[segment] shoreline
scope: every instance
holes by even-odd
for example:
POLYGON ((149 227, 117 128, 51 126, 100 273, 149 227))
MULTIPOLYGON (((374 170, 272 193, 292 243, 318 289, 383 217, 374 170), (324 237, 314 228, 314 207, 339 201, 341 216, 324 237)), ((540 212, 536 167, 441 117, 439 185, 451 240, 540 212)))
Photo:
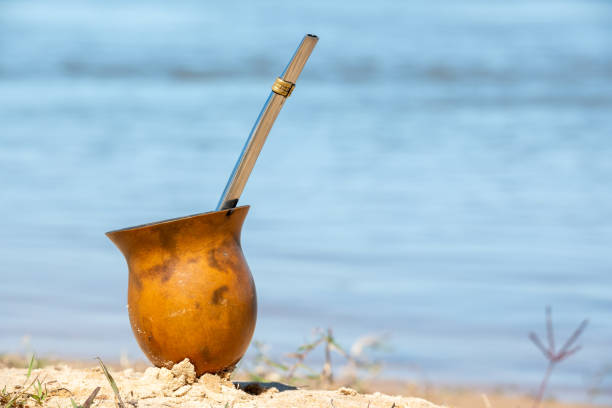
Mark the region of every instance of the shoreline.
MULTIPOLYGON (((164 405, 174 407, 204 406, 229 403, 233 407, 277 406, 330 407, 329 400, 337 408, 359 406, 375 408, 379 406, 388 408, 394 404, 410 408, 465 407, 503 408, 528 407, 533 406, 533 398, 517 389, 438 385, 430 384, 423 386, 408 381, 381 378, 349 380, 338 379, 330 384, 321 384, 319 380, 290 385, 277 381, 253 382, 246 372, 240 370, 231 375, 231 380, 207 374, 195 380, 195 373, 187 369, 184 374, 170 375, 192 365, 186 360, 171 370, 155 368, 143 361, 134 362, 128 367, 115 363, 108 364, 109 370, 116 381, 122 396, 140 407, 164 405), (191 376, 193 381, 186 380, 191 376)), ((60 407, 71 406, 71 398, 81 405, 96 387, 101 387, 100 393, 94 400, 96 407, 115 406, 112 389, 104 377, 102 369, 93 362, 78 360, 46 361, 41 359, 42 367, 32 369, 29 379, 42 382, 49 395, 39 406, 60 407)), ((25 386, 28 369, 22 368, 24 359, 14 356, 11 360, 5 356, 0 361, 0 391, 5 385, 8 392, 14 392, 25 386)), ((592 408, 610 406, 596 403, 563 402, 546 397, 540 407, 553 408, 592 408)))

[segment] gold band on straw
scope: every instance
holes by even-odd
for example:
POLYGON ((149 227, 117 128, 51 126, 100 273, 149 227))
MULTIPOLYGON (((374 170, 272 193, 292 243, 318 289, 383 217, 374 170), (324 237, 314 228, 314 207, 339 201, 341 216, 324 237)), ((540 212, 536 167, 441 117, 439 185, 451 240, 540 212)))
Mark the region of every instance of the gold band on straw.
POLYGON ((295 84, 288 81, 286 81, 281 78, 277 78, 272 87, 272 91, 277 94, 285 97, 289 97, 291 94, 295 85, 295 84))

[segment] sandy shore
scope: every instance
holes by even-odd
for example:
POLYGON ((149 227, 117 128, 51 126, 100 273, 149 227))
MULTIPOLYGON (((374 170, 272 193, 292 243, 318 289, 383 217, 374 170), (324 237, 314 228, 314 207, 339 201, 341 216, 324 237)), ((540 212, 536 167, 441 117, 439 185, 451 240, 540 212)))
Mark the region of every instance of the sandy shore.
MULTIPOLYGON (((143 407, 278 407, 375 408, 379 407, 434 408, 443 406, 472 408, 479 407, 488 408, 531 407, 533 402, 527 397, 513 396, 496 393, 482 393, 464 390, 421 390, 408 384, 385 382, 362 385, 362 393, 351 388, 339 386, 329 390, 298 388, 278 383, 252 383, 227 379, 207 374, 197 379, 193 367, 187 360, 170 370, 154 368, 111 370, 126 408, 143 407)), ((31 372, 27 381, 27 370, 15 368, 0 368, 0 390, 6 385, 4 397, 19 396, 28 406, 59 407, 72 407, 71 399, 82 405, 97 387, 102 387, 93 400, 92 407, 115 407, 115 394, 100 367, 78 368, 63 364, 54 364, 31 372), (45 395, 39 406, 36 399, 25 394, 41 395, 45 395)), ((541 406, 549 408, 586 408, 590 405, 573 405, 547 401, 541 406)), ((0 401, 2 407, 8 401, 0 401)))
MULTIPOLYGON (((197 379, 192 365, 187 360, 174 366, 172 370, 149 367, 143 373, 130 369, 112 373, 126 407, 236 407, 350 407, 379 407, 434 408, 438 406, 422 399, 398 396, 391 396, 379 393, 369 394, 360 394, 349 388, 341 388, 337 390, 314 390, 298 389, 278 383, 251 383, 233 382, 215 375, 206 374, 197 379)), ((115 407, 115 395, 101 368, 77 369, 62 364, 32 371, 29 382, 39 380, 45 389, 46 395, 41 406, 58 407, 72 407, 71 399, 82 405, 97 387, 102 387, 91 406, 108 407, 115 407)), ((19 391, 24 386, 27 373, 25 369, 5 368, 0 371, 0 384, 6 385, 8 391, 19 391)), ((31 388, 27 392, 36 394, 35 389, 31 388)), ((36 401, 32 399, 30 406, 36 405, 36 401)))

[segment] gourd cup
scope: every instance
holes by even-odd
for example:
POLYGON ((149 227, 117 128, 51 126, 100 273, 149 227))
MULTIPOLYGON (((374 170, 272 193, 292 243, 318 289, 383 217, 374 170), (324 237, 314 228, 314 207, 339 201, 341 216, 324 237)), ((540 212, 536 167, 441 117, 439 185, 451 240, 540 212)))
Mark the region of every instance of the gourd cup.
POLYGON ((233 367, 245 353, 254 332, 257 311, 256 292, 252 276, 243 254, 240 243, 241 228, 250 207, 242 206, 237 208, 200 214, 146 225, 112 231, 107 234, 125 256, 129 268, 128 301, 129 318, 135 337, 147 357, 157 366, 169 367, 188 357, 199 375, 206 372, 218 372, 233 367))

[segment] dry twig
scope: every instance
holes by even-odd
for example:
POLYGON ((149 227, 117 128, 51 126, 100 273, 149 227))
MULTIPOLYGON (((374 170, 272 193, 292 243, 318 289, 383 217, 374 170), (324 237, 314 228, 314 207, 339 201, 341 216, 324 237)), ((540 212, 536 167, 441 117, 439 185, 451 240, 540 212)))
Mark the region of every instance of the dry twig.
POLYGON ((533 407, 536 408, 540 406, 545 391, 548 383, 549 378, 555 366, 559 363, 580 350, 581 346, 574 346, 574 344, 586 328, 588 322, 587 318, 583 321, 558 351, 556 351, 551 309, 549 305, 546 309, 546 327, 548 344, 547 348, 534 332, 529 333, 529 338, 548 360, 548 365, 543 379, 540 385, 533 407))

